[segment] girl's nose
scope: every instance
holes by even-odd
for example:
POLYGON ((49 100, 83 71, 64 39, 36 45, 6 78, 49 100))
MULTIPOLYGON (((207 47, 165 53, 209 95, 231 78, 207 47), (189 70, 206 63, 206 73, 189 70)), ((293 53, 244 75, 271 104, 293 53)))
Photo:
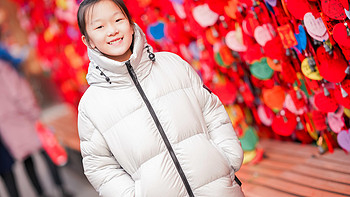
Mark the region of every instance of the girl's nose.
POLYGON ((119 34, 118 28, 116 28, 116 27, 112 25, 112 27, 111 25, 108 32, 108 36, 113 36, 117 34, 118 32, 119 34))

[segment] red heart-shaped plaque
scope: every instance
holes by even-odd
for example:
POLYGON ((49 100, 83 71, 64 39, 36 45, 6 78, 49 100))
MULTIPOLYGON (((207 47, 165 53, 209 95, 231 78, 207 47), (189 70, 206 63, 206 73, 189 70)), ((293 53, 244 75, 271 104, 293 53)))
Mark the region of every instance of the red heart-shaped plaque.
MULTIPOLYGON (((344 20, 346 17, 343 5, 342 4, 339 0, 322 0, 321 3, 323 13, 324 13, 329 17, 333 19, 340 20, 344 20)), ((349 8, 350 7, 345 8, 348 10, 349 8)))
POLYGON ((272 39, 272 40, 266 42, 265 46, 263 47, 264 49, 265 55, 270 58, 273 59, 281 60, 284 59, 285 55, 285 50, 283 47, 282 41, 281 40, 279 36, 277 36, 272 39))
POLYGON ((346 27, 343 23, 339 23, 335 25, 333 31, 333 37, 336 42, 340 45, 348 47, 350 47, 350 36, 347 36, 347 31, 346 27))
POLYGON ((313 110, 311 113, 312 114, 312 118, 311 119, 313 122, 316 130, 319 131, 326 130, 327 128, 326 121, 326 117, 324 113, 320 111, 313 110))
POLYGON ((338 83, 342 81, 346 76, 345 69, 346 71, 347 65, 348 66, 346 61, 343 57, 338 47, 333 48, 333 53, 334 54, 330 55, 326 52, 324 47, 319 47, 317 50, 317 57, 319 61, 318 69, 321 76, 325 79, 330 82, 338 83))
POLYGON ((346 79, 341 82, 341 86, 350 96, 350 79, 346 79))
POLYGON ((281 115, 275 116, 272 123, 272 130, 279 135, 284 136, 290 136, 294 131, 297 125, 296 116, 290 112, 288 110, 284 109, 285 114, 284 117, 281 115))
POLYGON ((296 19, 303 20, 304 15, 308 12, 312 12, 311 11, 308 1, 307 3, 307 0, 288 0, 287 2, 287 6, 288 10, 296 19))
POLYGON ((253 84, 255 86, 262 89, 262 88, 271 89, 274 85, 275 81, 274 83, 274 79, 261 80, 257 78, 252 75, 250 77, 253 84))
POLYGON ((261 49, 261 46, 258 44, 254 44, 256 45, 248 46, 248 48, 244 56, 246 61, 250 63, 251 63, 255 60, 260 60, 263 56, 261 49))
POLYGON ((334 96, 334 92, 332 89, 328 89, 329 93, 329 96, 325 96, 324 92, 319 92, 314 95, 314 103, 315 105, 320 111, 325 112, 333 112, 337 110, 338 106, 338 104, 334 96))
POLYGON ((300 90, 291 90, 290 89, 289 94, 291 97, 296 108, 297 109, 301 109, 305 107, 306 106, 307 98, 304 92, 300 90), (300 98, 297 96, 300 95, 300 98))
POLYGON ((334 92, 335 94, 335 98, 338 103, 349 109, 350 107, 350 95, 348 95, 348 96, 344 98, 341 91, 340 86, 337 86, 334 92))

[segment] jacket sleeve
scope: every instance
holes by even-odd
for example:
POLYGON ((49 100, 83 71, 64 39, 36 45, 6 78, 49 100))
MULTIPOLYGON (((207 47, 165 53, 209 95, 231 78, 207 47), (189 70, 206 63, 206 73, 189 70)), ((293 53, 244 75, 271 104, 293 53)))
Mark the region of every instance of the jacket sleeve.
POLYGON ((115 158, 110 151, 108 146, 104 138, 101 133, 97 130, 88 118, 83 112, 79 111, 78 118, 78 126, 80 141, 81 152, 83 159, 82 164, 83 162, 84 172, 89 181, 99 194, 100 196, 105 197, 113 197, 117 196, 124 197, 130 197, 135 196, 134 186, 135 184, 130 175, 126 173, 115 158))
POLYGON ((187 68, 190 79, 195 93, 200 104, 202 108, 203 115, 207 125, 209 136, 222 154, 224 155, 235 172, 239 170, 242 164, 243 160, 243 151, 239 140, 234 130, 230 119, 223 105, 217 96, 209 91, 203 84, 201 79, 193 68, 186 62, 182 60, 187 68))

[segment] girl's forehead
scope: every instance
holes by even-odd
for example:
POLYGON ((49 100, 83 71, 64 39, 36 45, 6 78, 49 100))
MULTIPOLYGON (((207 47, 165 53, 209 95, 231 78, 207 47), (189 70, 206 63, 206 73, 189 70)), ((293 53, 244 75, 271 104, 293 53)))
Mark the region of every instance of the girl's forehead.
POLYGON ((106 19, 104 18, 112 17, 119 14, 123 14, 124 15, 122 11, 117 4, 110 0, 101 0, 92 5, 87 9, 86 16, 85 15, 87 24, 91 24, 99 20, 106 19))

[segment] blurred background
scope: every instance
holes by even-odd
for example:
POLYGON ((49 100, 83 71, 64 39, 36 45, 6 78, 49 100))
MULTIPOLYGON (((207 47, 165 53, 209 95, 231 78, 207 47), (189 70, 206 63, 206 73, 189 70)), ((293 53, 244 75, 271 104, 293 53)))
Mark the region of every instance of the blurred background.
MULTIPOLYGON (((347 24, 350 10, 348 0, 298 0, 292 1, 278 0, 124 0, 135 21, 144 31, 155 51, 170 51, 179 55, 194 67, 204 82, 223 102, 244 150, 244 165, 238 175, 243 179, 243 189, 247 196, 350 196, 350 158, 348 154, 350 147, 349 119, 350 115, 350 66, 350 30, 347 24), (301 184, 297 180, 309 180, 301 184)), ((0 106, 0 124, 2 143, 9 158, 1 157, 1 163, 6 170, 12 169, 21 196, 98 196, 83 174, 77 129, 77 108, 80 98, 88 86, 85 79, 88 63, 85 45, 81 41, 81 37, 76 20, 76 13, 81 0, 0 0, 0 68, 0 76, 4 79, 0 100, 4 106, 0 106), (8 135, 9 110, 7 106, 17 106, 31 115, 36 137, 40 140, 41 147, 32 150, 30 159, 16 155, 15 138, 8 135), (35 178, 29 174, 34 171, 37 175, 38 183, 43 191, 35 185, 35 178), (55 175, 58 170, 58 182, 55 175), (52 167, 50 160, 57 168, 52 167)), ((0 196, 7 197, 6 183, 0 178, 0 196)), ((27 148, 18 143, 21 150, 27 148)))

